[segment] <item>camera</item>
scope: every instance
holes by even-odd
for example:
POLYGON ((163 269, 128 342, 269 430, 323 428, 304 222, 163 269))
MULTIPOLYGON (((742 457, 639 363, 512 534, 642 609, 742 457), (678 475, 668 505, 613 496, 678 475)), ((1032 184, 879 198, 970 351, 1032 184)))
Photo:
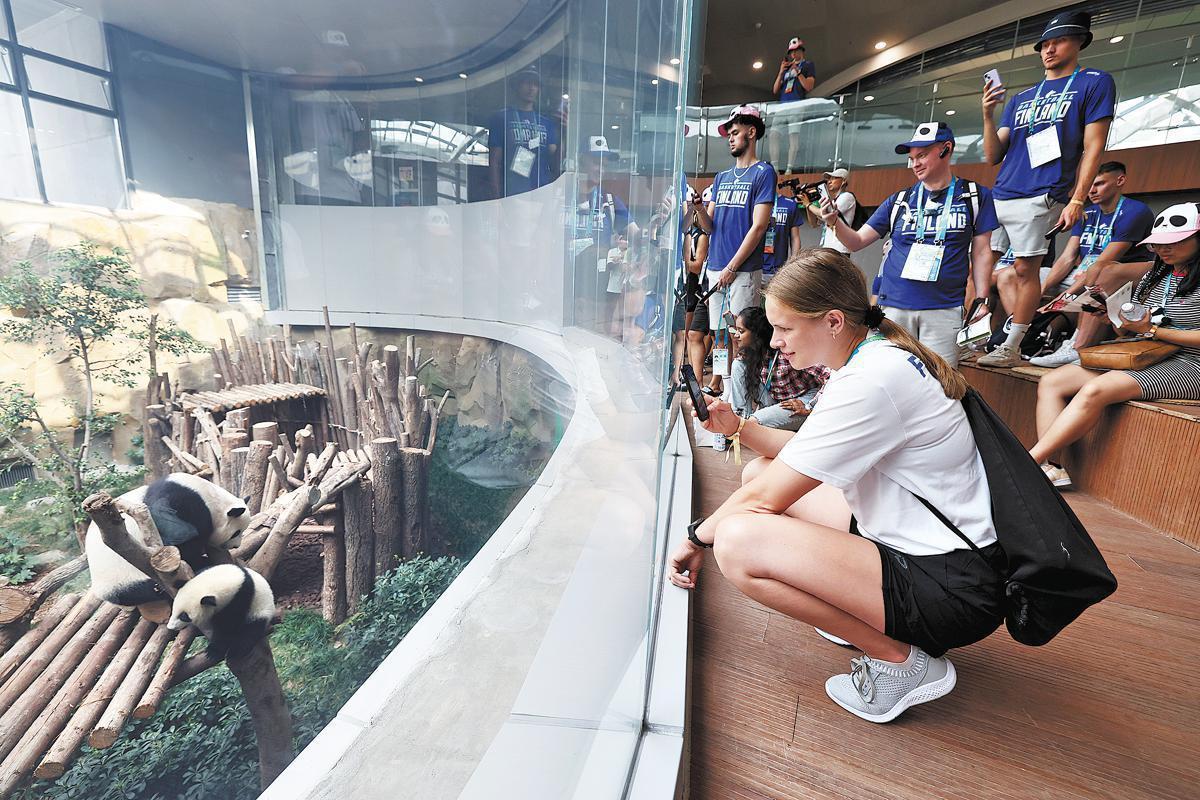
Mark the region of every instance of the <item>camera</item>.
POLYGON ((800 179, 793 178, 778 182, 777 187, 781 189, 786 187, 791 188, 794 194, 803 194, 810 203, 820 204, 822 198, 821 193, 821 189, 824 185, 824 181, 818 181, 806 183, 801 183, 800 179))

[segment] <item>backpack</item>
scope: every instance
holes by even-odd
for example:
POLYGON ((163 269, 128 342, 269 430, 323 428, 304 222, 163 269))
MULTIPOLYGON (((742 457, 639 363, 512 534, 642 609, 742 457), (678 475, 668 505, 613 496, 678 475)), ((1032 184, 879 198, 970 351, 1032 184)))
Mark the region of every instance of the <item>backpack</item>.
MULTIPOLYGON (((1083 525, 1010 429, 974 389, 970 389, 962 401, 989 482, 994 526, 1007 563, 997 570, 1005 581, 1005 625, 1014 640, 1033 647, 1047 643, 1090 606, 1113 594, 1118 583, 1083 525)), ((979 548, 928 501, 916 496, 940 521, 979 554, 979 548)))
MULTIPOLYGON (((1061 312, 1037 312, 1032 319, 1028 330, 1020 346, 1021 354, 1030 358, 1043 354, 1055 352, 1063 342, 1074 333, 1074 325, 1066 315, 1061 312)), ((989 353, 1006 341, 1012 324, 1012 315, 1001 325, 986 342, 985 348, 989 353)))
MULTIPOLYGON (((970 225, 973 232, 975 220, 979 217, 980 197, 978 186, 974 181, 964 181, 964 195, 968 200, 972 212, 970 225)), ((902 204, 911 186, 897 192, 894 197, 889 220, 889 232, 893 230, 902 204)), ((890 241, 890 234, 888 240, 890 241)))
POLYGON ((851 220, 847 223, 852 230, 857 231, 869 220, 870 214, 864 206, 852 192, 845 192, 855 199, 855 210, 851 220))

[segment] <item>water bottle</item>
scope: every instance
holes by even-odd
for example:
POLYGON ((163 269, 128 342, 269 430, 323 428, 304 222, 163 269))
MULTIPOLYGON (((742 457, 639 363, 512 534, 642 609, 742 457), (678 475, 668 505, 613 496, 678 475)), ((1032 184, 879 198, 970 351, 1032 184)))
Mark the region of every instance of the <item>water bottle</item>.
POLYGON ((720 433, 713 433, 713 450, 718 452, 725 451, 727 447, 726 436, 720 433))
POLYGON ((1148 307, 1140 303, 1126 302, 1120 307, 1119 316, 1126 321, 1137 322, 1145 318, 1148 312, 1148 307))

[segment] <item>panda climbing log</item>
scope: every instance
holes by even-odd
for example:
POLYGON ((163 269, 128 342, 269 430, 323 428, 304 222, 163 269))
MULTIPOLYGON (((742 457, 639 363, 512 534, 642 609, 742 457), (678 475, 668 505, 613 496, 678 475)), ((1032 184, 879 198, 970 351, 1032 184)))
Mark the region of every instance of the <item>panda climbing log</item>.
POLYGON ((168 628, 177 631, 193 624, 208 640, 207 655, 219 660, 243 656, 268 633, 275 611, 273 595, 268 583, 260 574, 239 565, 223 564, 211 567, 197 574, 182 587, 174 598, 168 628))

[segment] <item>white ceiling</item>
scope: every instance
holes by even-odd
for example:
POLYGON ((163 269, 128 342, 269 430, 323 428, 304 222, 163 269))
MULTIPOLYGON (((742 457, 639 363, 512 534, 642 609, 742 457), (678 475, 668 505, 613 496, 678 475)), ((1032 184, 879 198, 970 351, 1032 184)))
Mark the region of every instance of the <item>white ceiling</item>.
POLYGON ((292 71, 306 75, 378 75, 415 72, 466 57, 501 34, 513 35, 505 30, 526 8, 549 5, 529 0, 239 0, 70 0, 69 5, 78 7, 91 16, 227 66, 265 72, 292 71), (323 41, 327 30, 343 33, 348 47, 323 41))

